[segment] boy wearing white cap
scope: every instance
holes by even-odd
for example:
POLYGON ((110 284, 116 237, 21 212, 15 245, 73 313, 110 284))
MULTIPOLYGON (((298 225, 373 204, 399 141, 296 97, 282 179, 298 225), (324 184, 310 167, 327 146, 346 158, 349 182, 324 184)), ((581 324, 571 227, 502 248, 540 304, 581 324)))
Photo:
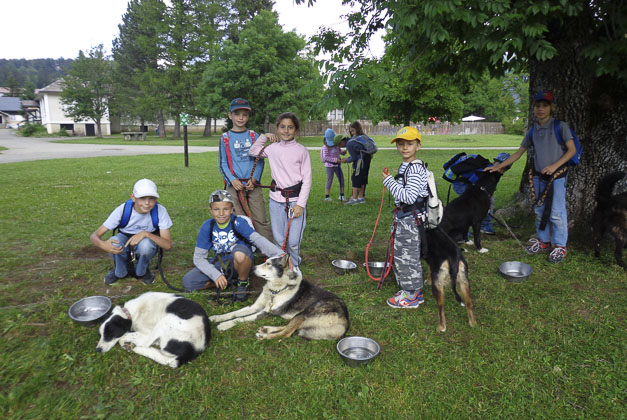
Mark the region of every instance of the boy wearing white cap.
POLYGON ((142 279, 145 285, 154 283, 155 276, 148 268, 150 262, 156 253, 158 247, 167 250, 171 248, 170 229, 172 222, 165 207, 157 203, 159 196, 155 183, 148 179, 141 179, 135 183, 130 199, 116 208, 107 219, 90 237, 90 241, 97 247, 113 256, 115 268, 106 275, 104 281, 109 285, 120 279, 130 275, 142 279), (131 254, 131 248, 134 248, 137 264, 133 272, 129 273, 129 268, 132 267, 131 254), (102 240, 102 236, 109 231, 114 231, 118 229, 117 233, 107 240, 102 240))

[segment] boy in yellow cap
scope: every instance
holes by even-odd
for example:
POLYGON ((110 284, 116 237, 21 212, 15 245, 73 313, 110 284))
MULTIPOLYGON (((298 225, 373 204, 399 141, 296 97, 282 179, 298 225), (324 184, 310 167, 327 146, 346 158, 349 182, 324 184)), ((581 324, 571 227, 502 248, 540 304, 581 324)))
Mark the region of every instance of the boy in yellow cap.
POLYGON ((415 163, 417 153, 421 146, 421 134, 415 127, 404 127, 398 131, 396 138, 392 140, 402 158, 402 162, 396 177, 391 176, 387 167, 383 171, 383 184, 395 198, 396 209, 394 215, 393 227, 394 241, 394 257, 393 266, 397 283, 402 289, 386 301, 392 308, 418 308, 424 301, 422 290, 423 284, 423 273, 420 258, 421 245, 420 224, 424 223, 427 199, 429 195, 428 188, 428 176, 425 166, 415 163))

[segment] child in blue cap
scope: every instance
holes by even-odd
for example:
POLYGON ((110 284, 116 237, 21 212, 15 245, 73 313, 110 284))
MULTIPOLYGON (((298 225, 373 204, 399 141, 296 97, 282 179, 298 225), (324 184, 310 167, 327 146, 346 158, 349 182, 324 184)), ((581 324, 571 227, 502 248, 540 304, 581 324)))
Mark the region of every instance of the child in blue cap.
POLYGON ((325 187, 325 201, 331 201, 330 195, 330 191, 332 184, 334 175, 337 176, 339 184, 340 192, 339 201, 345 201, 344 190, 344 177, 341 166, 338 162, 340 158, 340 154, 345 154, 347 151, 342 152, 339 146, 335 142, 336 135, 333 129, 327 128, 326 130, 320 157, 325 166, 326 170, 327 179, 325 187))
POLYGON ((495 171, 512 164, 516 161, 532 146, 534 151, 533 162, 533 168, 531 176, 535 192, 537 197, 547 196, 539 201, 533 206, 536 216, 536 237, 530 239, 527 248, 528 254, 536 254, 551 251, 548 257, 549 262, 560 263, 567 254, 568 224, 566 202, 566 188, 568 168, 567 163, 576 153, 576 147, 568 124, 564 122, 559 122, 559 126, 555 126, 556 122, 554 115, 556 108, 553 94, 548 91, 540 91, 533 97, 533 108, 535 119, 533 129, 526 134, 518 150, 502 163, 485 169, 489 171, 495 171), (556 128, 564 141, 560 142, 555 134, 556 128))

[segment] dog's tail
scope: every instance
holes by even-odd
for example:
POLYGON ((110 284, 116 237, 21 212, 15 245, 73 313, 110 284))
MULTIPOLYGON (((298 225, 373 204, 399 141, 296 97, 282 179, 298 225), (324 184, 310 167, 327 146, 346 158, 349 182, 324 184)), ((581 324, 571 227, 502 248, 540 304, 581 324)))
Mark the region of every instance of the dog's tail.
POLYGON ((602 205, 607 204, 610 202, 615 184, 619 181, 624 178, 627 173, 620 171, 616 171, 607 174, 601 178, 598 182, 596 192, 596 201, 602 205))

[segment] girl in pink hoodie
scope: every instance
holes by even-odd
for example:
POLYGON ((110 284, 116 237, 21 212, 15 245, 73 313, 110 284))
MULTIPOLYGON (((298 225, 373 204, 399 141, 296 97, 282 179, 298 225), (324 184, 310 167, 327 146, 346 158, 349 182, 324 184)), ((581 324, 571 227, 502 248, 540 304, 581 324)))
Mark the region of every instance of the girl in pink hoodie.
POLYGON ((312 173, 310 156, 306 147, 298 143, 295 139, 300 127, 300 122, 296 115, 290 112, 285 112, 278 116, 276 122, 278 136, 274 135, 261 135, 249 150, 251 156, 260 156, 268 159, 273 180, 270 194, 269 207, 273 234, 276 244, 283 247, 290 256, 295 268, 299 267, 301 260, 299 253, 301 241, 306 224, 306 206, 312 183, 312 173))

